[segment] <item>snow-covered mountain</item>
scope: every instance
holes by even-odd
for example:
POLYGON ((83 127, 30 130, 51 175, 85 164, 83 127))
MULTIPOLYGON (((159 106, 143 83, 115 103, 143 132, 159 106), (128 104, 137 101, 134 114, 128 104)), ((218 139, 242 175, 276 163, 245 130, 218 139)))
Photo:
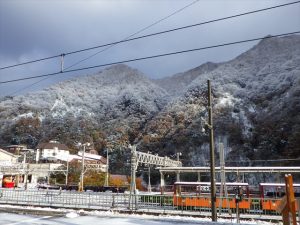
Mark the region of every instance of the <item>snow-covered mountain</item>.
MULTIPOLYGON (((266 38, 248 51, 230 61, 219 64, 213 69, 200 73, 187 85, 186 90, 179 98, 175 99, 157 117, 159 122, 163 120, 171 126, 157 130, 161 132, 155 136, 164 137, 159 140, 158 146, 167 146, 177 138, 182 145, 177 150, 182 152, 186 151, 191 164, 198 165, 204 165, 209 157, 208 150, 208 142, 206 134, 201 134, 201 123, 203 127, 207 118, 206 100, 207 92, 207 79, 211 80, 213 88, 214 102, 214 113, 216 140, 224 143, 234 162, 246 162, 250 159, 268 159, 271 154, 273 158, 283 158, 299 157, 300 125, 300 44, 300 35, 280 38, 266 38)), ((191 72, 181 73, 181 78, 189 80, 191 72)), ((172 146, 178 146, 175 142, 172 146)), ((177 80, 176 76, 172 79, 177 80)))
POLYGON ((186 72, 176 74, 170 77, 155 80, 153 81, 166 90, 172 95, 174 96, 178 96, 184 93, 191 82, 201 75, 201 74, 209 72, 217 68, 219 64, 214 63, 210 62, 206 62, 208 63, 203 64, 200 66, 190 70, 186 72))
POLYGON ((224 143, 228 156, 233 164, 259 159, 267 159, 272 154, 273 158, 299 157, 300 151, 300 35, 278 38, 266 38, 246 52, 228 62, 218 63, 207 63, 183 73, 159 80, 150 80, 140 72, 125 65, 116 65, 92 75, 81 77, 60 83, 42 91, 21 96, 7 97, 0 102, 0 144, 23 143, 34 145, 43 140, 57 139, 72 147, 75 141, 86 138, 94 142, 96 148, 100 151, 108 146, 125 145, 129 143, 138 143, 140 150, 160 153, 162 155, 173 155, 174 151, 183 152, 185 162, 191 165, 206 165, 208 157, 208 136, 204 129, 207 116, 207 80, 211 79, 214 99, 214 124, 217 147, 219 140, 224 143))
POLYGON ((86 76, 62 82, 44 90, 34 93, 28 94, 24 96, 16 96, 9 100, 1 102, 1 107, 8 108, 18 105, 39 110, 43 109, 54 117, 62 117, 69 113, 78 116, 84 113, 86 115, 91 116, 95 115, 95 112, 101 110, 101 113, 108 113, 107 110, 120 110, 121 104, 138 104, 141 110, 150 111, 159 111, 160 105, 159 99, 163 99, 167 96, 167 92, 153 83, 141 73, 139 71, 132 69, 125 65, 117 65, 104 70, 94 75, 86 76), (128 102, 129 98, 133 102, 128 102))
MULTIPOLYGON (((140 72, 125 65, 117 65, 106 69, 94 75, 86 76, 59 83, 47 89, 38 92, 25 95, 8 98, 0 103, 0 114, 1 130, 5 132, 13 127, 19 127, 25 121, 30 124, 30 121, 38 121, 40 131, 38 137, 33 143, 38 142, 40 138, 45 139, 51 139, 63 135, 63 132, 69 133, 70 129, 76 135, 88 126, 101 130, 101 126, 111 130, 116 126, 126 125, 127 127, 133 123, 138 126, 161 109, 168 98, 168 93, 164 90, 155 84, 140 72), (46 132, 41 130, 50 125, 51 129, 46 128, 46 132), (57 130, 57 126, 61 127, 57 130)), ((23 130, 16 135, 10 134, 15 141, 26 142, 33 137, 27 131, 26 126, 23 130)))

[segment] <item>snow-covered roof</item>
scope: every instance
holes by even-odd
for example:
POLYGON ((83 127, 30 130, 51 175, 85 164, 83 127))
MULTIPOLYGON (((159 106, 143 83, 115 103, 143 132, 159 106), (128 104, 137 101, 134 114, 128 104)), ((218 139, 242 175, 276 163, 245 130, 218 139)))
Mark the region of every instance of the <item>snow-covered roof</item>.
POLYGON ((0 152, 4 154, 8 155, 12 157, 17 158, 17 156, 11 153, 0 148, 0 152))
MULTIPOLYGON (((212 184, 209 182, 176 182, 173 184, 178 185, 189 185, 193 186, 194 185, 205 186, 209 186, 212 184)), ((226 186, 246 186, 250 185, 248 183, 234 182, 226 182, 226 186)), ((216 182, 216 185, 219 186, 222 184, 220 182, 216 182)))
POLYGON ((60 143, 54 142, 51 142, 47 143, 39 143, 37 147, 37 149, 54 149, 55 147, 60 150, 69 150, 69 148, 65 145, 60 143))
MULTIPOLYGON (((285 187, 285 183, 260 183, 260 186, 277 187, 285 187)), ((293 186, 296 187, 300 187, 300 184, 295 184, 294 182, 293 186)))
MULTIPOLYGON (((91 160, 96 160, 101 161, 101 162, 106 164, 107 163, 106 158, 102 157, 104 156, 98 155, 87 153, 85 152, 84 156, 86 160, 90 159, 91 160)), ((82 152, 80 150, 78 153, 78 157, 79 155, 81 159, 82 156, 82 152)))
MULTIPOLYGON (((51 158, 67 162, 67 161, 69 162, 73 160, 82 160, 82 155, 78 153, 78 155, 71 155, 73 154, 65 155, 57 155, 51 158)), ((97 155, 96 155, 85 153, 84 158, 85 161, 100 161, 104 164, 106 164, 106 159, 104 157, 97 155), (92 155, 91 157, 89 156, 92 155), (96 157, 93 157, 94 156, 96 157)))

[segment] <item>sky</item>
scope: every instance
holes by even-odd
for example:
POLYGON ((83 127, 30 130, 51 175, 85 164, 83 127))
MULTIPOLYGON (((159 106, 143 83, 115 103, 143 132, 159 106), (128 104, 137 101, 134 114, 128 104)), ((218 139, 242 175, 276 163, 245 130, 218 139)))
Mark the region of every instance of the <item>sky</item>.
MULTIPOLYGON (((137 0, 0 0, 0 67, 8 66, 19 63, 113 42, 121 40, 185 7, 184 9, 145 30, 134 37, 162 31, 224 17, 295 1, 295 0, 137 0)), ((72 69, 115 62, 142 57, 208 46, 266 36, 292 32, 300 30, 300 4, 288 6, 191 28, 116 45, 100 53, 89 59, 70 68, 72 69)), ((153 59, 128 63, 126 64, 139 70, 149 78, 158 79, 191 69, 209 61, 214 62, 221 62, 230 60, 252 47, 256 42, 242 44, 153 59)), ((87 70, 48 77, 47 79, 41 78, 5 84, 0 84, 0 96, 21 94, 42 89, 63 80, 82 75, 93 74, 104 68, 96 68, 87 70)), ((0 70, 0 82, 8 80, 60 71, 60 57, 50 60, 7 69, 0 70)), ((103 48, 76 54, 69 55, 64 58, 64 64, 65 68, 102 50, 103 48)))

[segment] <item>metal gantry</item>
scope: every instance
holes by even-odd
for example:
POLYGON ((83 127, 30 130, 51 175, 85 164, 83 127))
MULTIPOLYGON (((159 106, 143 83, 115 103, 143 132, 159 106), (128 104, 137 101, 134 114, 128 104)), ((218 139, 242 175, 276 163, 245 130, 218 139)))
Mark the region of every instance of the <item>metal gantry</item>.
POLYGON ((180 161, 176 161, 171 159, 168 157, 162 157, 148 153, 140 152, 136 151, 137 163, 145 164, 149 165, 153 165, 167 167, 177 167, 182 166, 182 163, 180 161))
POLYGON ((149 153, 147 153, 136 151, 136 145, 131 146, 130 144, 129 148, 131 149, 131 177, 130 188, 129 205, 129 209, 134 201, 135 208, 136 207, 137 199, 132 199, 132 195, 136 196, 136 171, 139 164, 142 164, 150 166, 150 165, 154 165, 162 167, 181 167, 182 163, 178 160, 178 161, 170 159, 169 157, 163 157, 149 153))
POLYGON ((102 164, 94 163, 92 164, 88 163, 90 164, 86 164, 84 165, 85 171, 88 170, 93 170, 102 172, 107 170, 107 166, 102 164))

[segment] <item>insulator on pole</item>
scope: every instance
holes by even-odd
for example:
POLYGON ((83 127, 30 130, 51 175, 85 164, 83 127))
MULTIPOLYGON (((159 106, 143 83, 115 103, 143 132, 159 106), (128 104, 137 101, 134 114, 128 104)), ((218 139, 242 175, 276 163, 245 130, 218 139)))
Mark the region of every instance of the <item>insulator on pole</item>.
POLYGON ((60 70, 61 74, 64 70, 64 58, 65 54, 61 54, 61 72, 60 70))

